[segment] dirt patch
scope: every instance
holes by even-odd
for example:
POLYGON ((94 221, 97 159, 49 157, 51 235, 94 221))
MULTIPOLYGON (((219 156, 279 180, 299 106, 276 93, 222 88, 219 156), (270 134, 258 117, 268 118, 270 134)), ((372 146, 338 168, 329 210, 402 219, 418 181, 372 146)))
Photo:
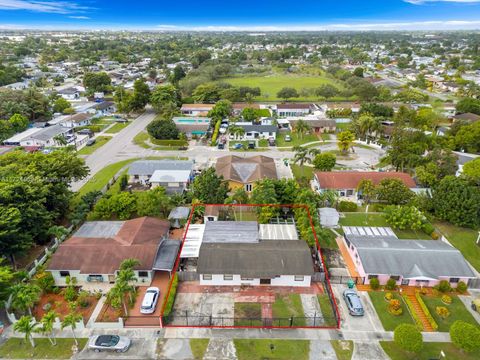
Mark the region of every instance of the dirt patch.
POLYGON ((238 302, 234 304, 235 317, 238 318, 260 318, 262 314, 262 305, 258 303, 242 303, 238 302))
POLYGON ((119 308, 120 309, 115 309, 106 303, 105 303, 102 308, 96 320, 96 322, 117 322, 119 317, 120 317, 124 316, 123 311, 123 307, 119 308))
MULTIPOLYGON (((50 294, 43 294, 38 304, 34 307, 33 312, 34 317, 40 321, 44 314, 51 310, 55 311, 60 319, 61 320, 70 313, 70 309, 68 303, 64 298, 62 294, 50 294), (46 310, 47 304, 50 304, 50 309, 46 310)), ((88 306, 84 307, 78 306, 76 310, 83 317, 84 323, 87 323, 94 310, 96 305, 98 301, 96 297, 92 295, 87 298, 88 306)))
POLYGON ((322 253, 324 256, 326 264, 328 268, 346 268, 346 265, 344 261, 340 251, 337 249, 332 249, 322 248, 322 253))
POLYGON ((169 235, 170 239, 181 240, 183 240, 184 233, 184 229, 182 228, 178 229, 174 229, 170 230, 170 231, 169 235))

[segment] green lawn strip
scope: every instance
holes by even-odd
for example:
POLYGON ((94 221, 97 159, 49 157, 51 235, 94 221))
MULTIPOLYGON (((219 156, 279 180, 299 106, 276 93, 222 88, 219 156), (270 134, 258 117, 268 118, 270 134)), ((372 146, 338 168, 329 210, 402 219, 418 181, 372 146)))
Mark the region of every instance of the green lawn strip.
POLYGON ((234 315, 235 319, 234 324, 236 326, 262 326, 263 324, 261 319, 262 315, 262 305, 259 303, 235 302, 234 305, 234 315))
POLYGON ((349 340, 331 340, 332 347, 334 348, 336 355, 338 360, 350 360, 352 357, 354 348, 354 344, 353 341, 349 340))
POLYGON ((441 296, 430 296, 422 295, 421 297, 433 317, 435 321, 438 325, 438 331, 443 332, 447 332, 450 330, 450 326, 457 320, 461 320, 472 324, 477 326, 479 325, 460 299, 455 295, 450 295, 452 299, 452 303, 449 305, 444 304, 441 300, 441 296), (441 307, 446 307, 450 311, 450 315, 445 319, 441 318, 436 312, 436 306, 441 307))
POLYGON ((207 349, 210 340, 208 339, 190 339, 189 341, 191 350, 195 360, 202 360, 207 349))
MULTIPOLYGON (((73 338, 57 338, 57 345, 53 346, 47 338, 35 338, 35 348, 31 347, 30 343, 25 343, 24 338, 9 338, 4 344, 0 346, 0 358, 7 359, 70 359, 72 356, 72 346, 74 342, 73 338)), ((86 344, 88 339, 82 338, 78 340, 79 344, 78 349, 81 350, 86 344)))
POLYGON ((401 315, 396 316, 389 313, 388 308, 389 303, 384 298, 386 292, 378 292, 370 291, 368 293, 375 309, 381 322, 383 326, 386 331, 392 331, 399 325, 403 323, 414 324, 414 322, 410 314, 407 306, 399 294, 392 292, 394 299, 400 300, 403 311, 401 315))
POLYGON ((309 180, 313 179, 313 175, 315 171, 316 170, 312 167, 303 165, 304 166, 300 166, 296 164, 290 164, 293 174, 296 180, 300 179, 305 178, 309 180))
POLYGON ((266 147, 261 147, 256 144, 254 149, 248 149, 248 145, 251 141, 256 142, 252 140, 230 140, 229 143, 229 150, 232 151, 265 151, 269 150, 268 144, 266 147), (235 144, 242 144, 243 148, 239 149, 234 149, 235 144))
POLYGON ((294 317, 292 325, 295 326, 305 326, 306 324, 304 317, 303 307, 301 302, 301 298, 299 294, 295 294, 281 295, 277 294, 275 302, 272 306, 273 318, 282 318, 281 323, 277 325, 285 326, 289 326, 288 318, 294 317))
MULTIPOLYGON (((331 249, 338 249, 338 245, 336 241, 336 234, 334 234, 329 228, 328 231, 325 231, 325 235, 317 233, 318 242, 319 242, 320 249, 324 248, 331 249)), ((335 229, 338 230, 340 229, 335 229)))
POLYGON ((266 360, 270 359, 281 360, 289 360, 293 359, 298 360, 307 360, 309 357, 309 352, 310 342, 307 340, 285 340, 263 339, 234 339, 234 343, 238 360, 266 360))
POLYGON ((423 345, 423 349, 418 353, 407 352, 391 341, 380 341, 380 344, 391 360, 418 360, 441 359, 440 354, 442 350, 445 354, 445 359, 452 360, 474 360, 480 358, 480 350, 470 353, 464 352, 457 348, 451 343, 425 342, 423 345))
POLYGON ((123 123, 116 123, 111 127, 104 132, 107 133, 117 133, 124 129, 125 128, 132 123, 130 122, 125 122, 123 123))
POLYGON ((325 325, 328 326, 336 326, 336 320, 333 308, 330 300, 328 295, 327 294, 323 294, 321 295, 317 295, 321 311, 324 318, 325 325))
POLYGON ((480 271, 480 246, 477 245, 476 242, 478 235, 478 231, 471 229, 455 226, 447 223, 441 222, 435 222, 434 226, 439 229, 441 233, 443 233, 451 244, 456 247, 477 271, 480 271))
POLYGON ((133 143, 141 147, 147 149, 149 149, 153 146, 151 146, 145 142, 149 139, 149 137, 148 133, 144 132, 139 132, 133 139, 133 143))
POLYGON ((292 147, 302 145, 307 143, 321 141, 322 139, 316 134, 305 134, 301 136, 300 136, 296 133, 286 132, 282 132, 277 136, 276 141, 276 146, 279 147, 292 147), (290 135, 291 139, 291 141, 285 141, 285 137, 286 135, 290 135))
POLYGON ((89 146, 85 146, 81 149, 78 151, 78 155, 87 155, 91 154, 96 150, 107 143, 111 138, 111 137, 100 136, 98 137, 97 137, 95 142, 93 145, 89 146))
MULTIPOLYGON (((345 217, 341 217, 339 223, 343 226, 359 226, 382 227, 390 227, 385 218, 383 213, 362 213, 349 213, 345 214, 345 217)), ((430 236, 420 231, 392 229, 400 239, 432 239, 430 236)))
POLYGON ((336 123, 336 128, 337 132, 341 132, 347 130, 349 130, 351 125, 351 123, 336 123))

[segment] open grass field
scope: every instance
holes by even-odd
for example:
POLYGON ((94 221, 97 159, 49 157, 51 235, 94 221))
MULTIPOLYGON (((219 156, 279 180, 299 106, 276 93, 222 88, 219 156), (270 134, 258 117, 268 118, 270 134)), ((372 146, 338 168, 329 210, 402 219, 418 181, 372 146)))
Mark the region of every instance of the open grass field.
POLYGON ((195 360, 202 360, 207 349, 209 343, 209 339, 205 339, 190 339, 189 341, 191 349, 193 355, 195 360))
MULTIPOLYGON (((70 359, 72 356, 72 346, 74 342, 73 338, 57 338, 57 345, 53 347, 47 338, 39 338, 35 339, 35 348, 31 347, 30 343, 25 343, 24 338, 9 338, 4 344, 0 346, 0 358, 5 359, 70 359)), ((86 338, 78 339, 79 344, 78 349, 81 350, 86 344, 87 340, 86 338)))
MULTIPOLYGON (((222 79, 222 82, 230 83, 235 86, 239 86, 260 87, 261 91, 261 95, 256 100, 263 101, 271 101, 284 100, 278 98, 277 95, 278 91, 285 87, 292 87, 299 91, 303 88, 316 88, 325 84, 331 84, 342 90, 343 86, 336 81, 324 75, 316 76, 312 76, 288 74, 271 74, 273 75, 261 76, 245 76, 222 79)), ((290 100, 301 101, 318 100, 318 97, 312 96, 308 97, 301 97, 290 100)))
POLYGON ((400 300, 401 305, 403 310, 402 314, 397 316, 393 315, 388 312, 388 303, 384 297, 386 292, 381 292, 370 291, 368 294, 383 326, 386 331, 392 331, 399 325, 403 323, 414 324, 414 322, 408 310, 407 305, 403 302, 402 298, 398 293, 392 292, 394 299, 400 300))
POLYGON ((309 340, 285 340, 263 339, 235 339, 234 342, 237 355, 239 360, 266 360, 270 359, 281 360, 289 360, 293 359, 298 360, 307 360, 309 357, 309 340))
POLYGON ((470 263, 477 271, 480 271, 480 246, 477 245, 476 242, 478 235, 478 231, 472 229, 464 228, 452 225, 447 223, 441 222, 435 222, 434 226, 439 229, 441 233, 446 236, 449 242, 459 250, 460 250, 462 254, 470 263))
POLYGON ((391 341, 379 341, 383 349, 392 360, 419 360, 440 359, 440 352, 442 351, 446 354, 444 359, 453 360, 472 360, 480 358, 480 349, 472 353, 466 353, 457 348, 451 343, 445 343, 425 342, 421 351, 417 353, 408 352, 402 349, 393 342, 391 341))

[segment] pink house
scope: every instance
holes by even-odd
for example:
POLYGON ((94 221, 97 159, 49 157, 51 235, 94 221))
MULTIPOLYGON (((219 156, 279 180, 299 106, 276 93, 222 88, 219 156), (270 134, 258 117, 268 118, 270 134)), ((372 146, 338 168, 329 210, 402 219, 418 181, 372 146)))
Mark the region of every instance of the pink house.
POLYGON ((442 280, 447 280, 454 288, 461 281, 468 284, 468 280, 476 277, 469 265, 459 251, 441 240, 399 240, 390 228, 378 228, 344 227, 344 241, 361 277, 365 278, 366 285, 373 278, 378 278, 382 286, 391 278, 395 279, 398 285, 421 286, 431 287, 436 285, 442 280))

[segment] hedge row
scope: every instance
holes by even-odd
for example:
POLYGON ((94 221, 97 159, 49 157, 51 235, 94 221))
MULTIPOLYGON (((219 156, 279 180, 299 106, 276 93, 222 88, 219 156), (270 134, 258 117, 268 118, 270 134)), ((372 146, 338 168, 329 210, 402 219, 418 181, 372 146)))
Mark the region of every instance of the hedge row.
POLYGON ((427 319, 434 330, 437 331, 438 329, 438 325, 431 314, 420 295, 418 291, 417 293, 416 291, 415 296, 427 318, 427 319))
POLYGON ((422 322, 414 308, 412 303, 408 297, 404 294, 402 294, 402 297, 408 308, 411 315, 414 320, 417 327, 420 331, 423 331, 423 322, 422 322))
POLYGON ((218 120, 215 126, 214 131, 213 133, 211 143, 213 147, 214 145, 215 147, 219 132, 219 131, 221 124, 221 120, 218 120))
POLYGON ((177 290, 178 282, 178 276, 179 275, 175 274, 173 279, 172 284, 167 301, 165 307, 164 311, 163 316, 168 316, 171 312, 172 311, 175 300, 177 290))
POLYGON ((162 140, 151 138, 151 142, 156 145, 165 146, 184 146, 188 145, 188 142, 184 140, 173 140, 175 139, 167 140, 162 140))

